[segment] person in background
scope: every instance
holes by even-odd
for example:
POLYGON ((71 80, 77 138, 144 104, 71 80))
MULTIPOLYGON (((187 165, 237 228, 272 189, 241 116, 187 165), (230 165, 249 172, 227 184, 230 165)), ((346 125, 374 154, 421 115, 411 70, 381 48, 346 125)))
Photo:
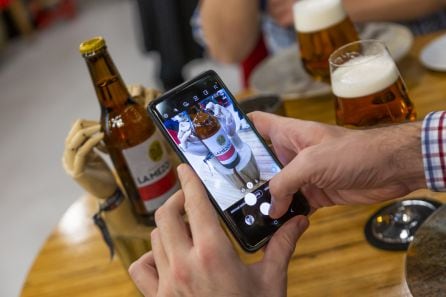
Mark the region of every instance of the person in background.
MULTIPOLYGON (((443 153, 446 143, 442 131, 445 126, 446 112, 432 112, 423 121, 366 130, 351 130, 346 128, 282 117, 255 111, 250 117, 260 134, 271 141, 278 157, 286 166, 270 182, 272 201, 271 217, 277 217, 284 213, 290 202, 290 194, 300 189, 306 196, 313 209, 338 204, 368 204, 405 195, 414 190, 425 187, 435 191, 446 191, 446 158, 443 153)), ((216 214, 199 179, 189 166, 182 164, 177 170, 183 188, 170 198, 155 214, 157 227, 151 234, 152 251, 144 255, 130 267, 129 272, 140 291, 146 296, 215 296, 260 296, 277 297, 286 295, 287 281, 287 267, 298 239, 308 226, 308 219, 300 215, 292 218, 276 232, 266 247, 263 259, 258 263, 247 265, 242 263, 220 225, 216 214), (186 212, 189 220, 188 224, 182 219, 186 212)))
MULTIPOLYGON (((292 7, 296 0, 226 0, 223 8, 220 0, 201 0, 192 18, 192 25, 195 39, 207 49, 211 57, 223 63, 241 64, 246 85, 247 79, 256 64, 269 55, 275 54, 281 50, 294 44, 296 40, 294 28, 292 7)), ((371 1, 343 0, 344 6, 352 20, 357 23, 385 21, 401 23, 408 26, 415 35, 425 34, 437 30, 446 28, 446 0, 379 0, 371 1)))

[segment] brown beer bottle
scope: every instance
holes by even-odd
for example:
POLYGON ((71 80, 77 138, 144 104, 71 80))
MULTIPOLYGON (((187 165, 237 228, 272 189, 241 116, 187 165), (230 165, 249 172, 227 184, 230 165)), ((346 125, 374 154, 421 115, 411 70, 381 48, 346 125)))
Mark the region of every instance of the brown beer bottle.
POLYGON ((125 192, 132 202, 135 211, 141 222, 147 225, 154 225, 153 214, 158 207, 180 187, 178 181, 162 139, 153 123, 142 106, 136 103, 131 97, 124 83, 107 50, 105 40, 101 37, 95 37, 80 44, 80 51, 86 62, 97 96, 101 109, 100 123, 104 134, 104 140, 110 156, 125 192))
POLYGON ((231 169, 236 167, 240 160, 239 155, 235 148, 235 147, 216 117, 196 106, 194 106, 189 109, 189 113, 195 133, 195 134, 224 167, 231 169))

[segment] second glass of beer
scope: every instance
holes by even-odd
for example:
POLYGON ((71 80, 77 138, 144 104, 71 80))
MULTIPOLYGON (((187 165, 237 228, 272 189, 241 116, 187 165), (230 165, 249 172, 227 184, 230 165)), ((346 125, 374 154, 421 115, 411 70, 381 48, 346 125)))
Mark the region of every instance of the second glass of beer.
POLYGON ((340 0, 300 0, 295 3, 293 7, 294 21, 301 58, 304 67, 307 73, 311 75, 314 79, 330 83, 330 73, 328 60, 331 53, 345 44, 359 40, 357 32, 353 24, 347 14, 340 0))
POLYGON ((407 93, 405 84, 392 57, 384 44, 376 40, 364 40, 348 44, 335 51, 329 58, 332 90, 336 98, 335 107, 337 124, 350 127, 368 127, 378 125, 416 121, 416 113, 407 93))

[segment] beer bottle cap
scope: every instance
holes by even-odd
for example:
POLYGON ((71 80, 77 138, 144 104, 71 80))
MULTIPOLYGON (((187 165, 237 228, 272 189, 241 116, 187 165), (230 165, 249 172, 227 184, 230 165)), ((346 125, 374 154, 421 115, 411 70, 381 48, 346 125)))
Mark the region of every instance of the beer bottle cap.
POLYGON ((103 37, 97 36, 99 37, 94 37, 81 43, 79 48, 80 52, 80 53, 84 55, 93 53, 98 51, 106 46, 105 41, 103 37))

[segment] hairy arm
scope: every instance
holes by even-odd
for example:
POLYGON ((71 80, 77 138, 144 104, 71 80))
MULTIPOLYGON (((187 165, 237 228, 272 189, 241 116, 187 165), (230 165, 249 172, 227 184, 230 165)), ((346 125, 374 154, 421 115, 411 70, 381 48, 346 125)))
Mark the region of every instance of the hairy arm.
POLYGON ((343 3, 352 20, 356 22, 379 21, 403 21, 410 20, 426 16, 438 10, 443 9, 446 5, 446 0, 381 0, 368 1, 354 0, 343 0, 343 3))
POLYGON ((250 114, 251 119, 259 132, 264 138, 271 141, 278 157, 286 166, 270 180, 270 189, 273 197, 270 215, 276 218, 281 216, 287 209, 294 193, 300 189, 308 199, 311 206, 315 209, 326 206, 345 204, 369 204, 403 196, 415 190, 426 186, 421 148, 421 122, 392 125, 387 127, 364 130, 354 130, 319 123, 279 117, 267 113, 255 112, 250 114))
POLYGON ((228 0, 224 1, 216 0, 200 0, 200 16, 202 24, 203 33, 211 56, 219 61, 226 63, 239 63, 252 51, 256 44, 259 37, 260 29, 260 14, 258 0, 228 0))

